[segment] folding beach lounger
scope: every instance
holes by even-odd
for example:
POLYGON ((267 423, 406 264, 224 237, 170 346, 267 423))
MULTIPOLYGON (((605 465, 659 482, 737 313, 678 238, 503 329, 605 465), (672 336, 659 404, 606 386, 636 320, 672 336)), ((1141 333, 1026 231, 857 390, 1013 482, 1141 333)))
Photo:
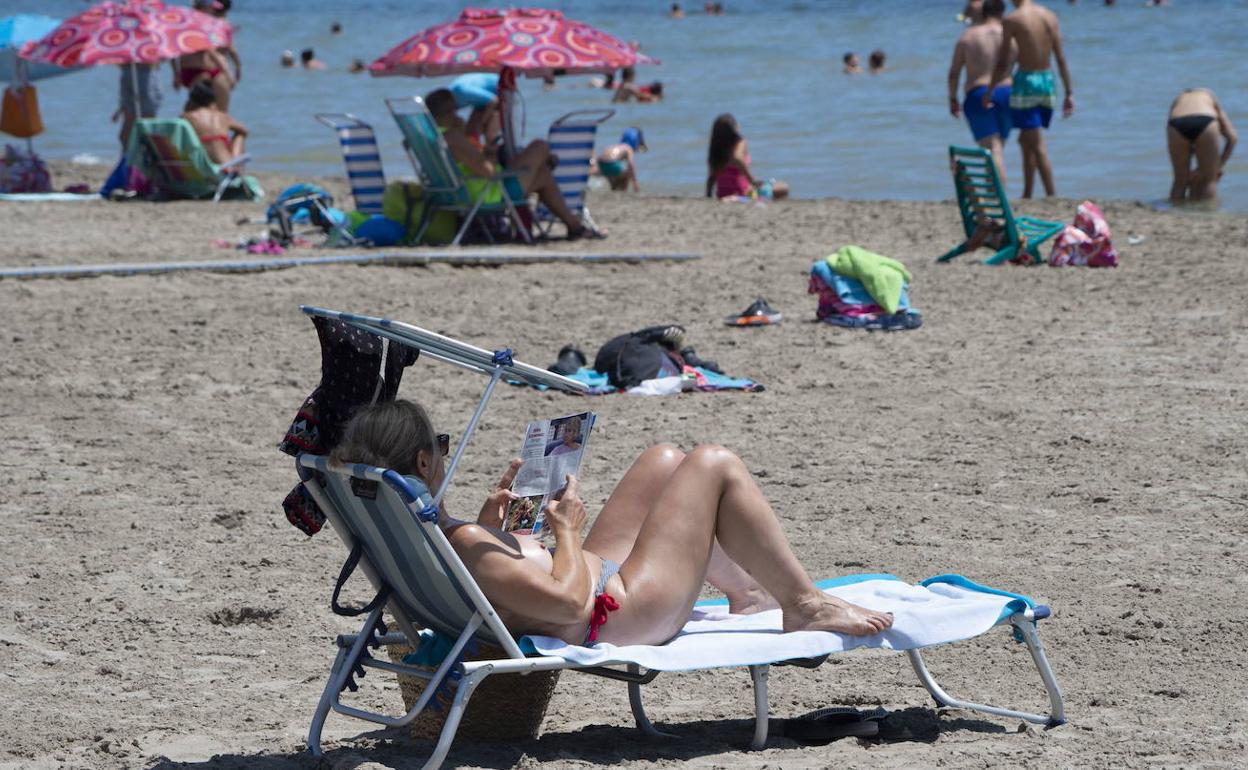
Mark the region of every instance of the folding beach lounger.
POLYGON ((128 164, 142 172, 155 186, 161 195, 172 198, 211 199, 217 203, 229 189, 237 189, 242 197, 255 200, 264 197, 263 189, 255 178, 241 173, 241 168, 251 157, 248 153, 219 166, 211 161, 191 124, 182 119, 140 119, 135 122, 126 154, 128 164))
POLYGON ((779 633, 779 611, 732 617, 712 602, 698 606, 681 634, 664 645, 617 647, 605 643, 583 648, 545 637, 513 637, 437 525, 438 508, 497 383, 505 377, 578 393, 584 385, 512 359, 511 350, 488 351, 400 322, 304 306, 306 314, 339 319, 354 327, 421 350, 423 356, 452 363, 488 375, 486 387, 449 464, 440 490, 430 490, 417 480, 390 470, 359 465, 334 468, 325 457, 305 454, 297 458, 298 473, 328 519, 378 592, 358 633, 337 637, 337 654, 310 726, 307 744, 314 755, 321 755, 320 736, 329 711, 389 726, 407 725, 429 704, 443 683, 457 683, 442 732, 424 768, 435 770, 446 757, 473 689, 486 677, 496 674, 568 669, 627 682, 632 713, 639 729, 649 736, 663 735, 648 721, 640 690, 661 672, 735 666, 748 668, 754 685, 755 726, 752 748, 762 748, 768 733, 768 666, 781 663, 817 668, 831 653, 863 645, 905 650, 918 677, 938 704, 1047 725, 1064 722, 1063 699, 1039 639, 1036 623, 1050 612, 1027 598, 978 586, 959 576, 939 576, 914 587, 888 575, 861 576, 820 586, 852 601, 868 601, 895 614, 894 628, 873 637, 850 637, 824 632, 779 633), (1050 700, 1047 715, 961 701, 942 690, 927 669, 920 648, 974 636, 1007 623, 1027 646, 1050 700), (426 679, 426 690, 406 713, 394 717, 341 703, 343 689, 356 689, 355 675, 370 667, 426 679), (372 657, 369 647, 415 642, 422 627, 454 641, 435 671, 372 657), (495 659, 466 661, 461 654, 474 638, 499 646, 503 653, 495 659), (399 632, 384 633, 379 624, 388 607, 399 632))
POLYGON ((961 244, 938 258, 938 262, 946 262, 966 252, 968 244, 979 224, 985 218, 999 222, 1003 226, 1006 239, 1005 245, 984 263, 994 265, 1014 259, 1018 256, 1023 235, 1026 239, 1025 250, 1035 263, 1042 261, 1038 249, 1041 243, 1062 231, 1064 224, 1026 216, 1014 217, 990 151, 985 149, 950 146, 949 153, 958 206, 966 239, 961 244))
POLYGON ((349 113, 317 113, 314 119, 334 130, 338 137, 348 178, 357 210, 368 215, 382 214, 385 178, 374 130, 368 123, 349 113))
MULTIPOLYGON (((434 211, 451 211, 463 216, 462 223, 451 244, 458 245, 472 223, 483 213, 505 213, 527 243, 532 243, 531 235, 506 189, 505 181, 516 176, 508 172, 500 172, 485 182, 475 197, 470 191, 466 180, 452 156, 433 117, 420 97, 386 99, 387 107, 404 137, 404 147, 424 187, 425 205, 421 225, 414 240, 420 243, 434 211)), ((488 228, 483 225, 482 229, 491 243, 494 239, 488 228)))
MULTIPOLYGON (((574 214, 591 230, 598 230, 586 205, 586 197, 591 161, 594 156, 594 144, 598 126, 613 116, 615 111, 610 109, 576 111, 563 115, 551 124, 548 135, 548 142, 551 152, 558 157, 558 164, 554 170, 555 180, 565 201, 574 214)), ((535 219, 542 233, 547 233, 558 219, 549 209, 540 203, 536 206, 535 219)))

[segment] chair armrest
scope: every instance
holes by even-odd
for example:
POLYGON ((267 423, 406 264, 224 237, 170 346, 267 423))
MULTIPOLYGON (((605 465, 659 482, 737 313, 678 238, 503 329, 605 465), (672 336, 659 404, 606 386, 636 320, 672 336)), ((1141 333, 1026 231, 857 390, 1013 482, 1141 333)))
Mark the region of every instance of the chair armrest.
POLYGON ((236 167, 243 165, 252 159, 250 153, 246 153, 218 166, 221 171, 232 170, 236 167))

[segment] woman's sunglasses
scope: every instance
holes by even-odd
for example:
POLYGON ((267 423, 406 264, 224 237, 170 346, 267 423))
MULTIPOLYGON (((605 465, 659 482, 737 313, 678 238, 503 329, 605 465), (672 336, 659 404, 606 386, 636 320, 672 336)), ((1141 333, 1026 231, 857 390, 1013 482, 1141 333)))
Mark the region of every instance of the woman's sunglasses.
POLYGON ((445 458, 449 453, 450 435, 443 433, 436 436, 437 447, 441 455, 445 458))

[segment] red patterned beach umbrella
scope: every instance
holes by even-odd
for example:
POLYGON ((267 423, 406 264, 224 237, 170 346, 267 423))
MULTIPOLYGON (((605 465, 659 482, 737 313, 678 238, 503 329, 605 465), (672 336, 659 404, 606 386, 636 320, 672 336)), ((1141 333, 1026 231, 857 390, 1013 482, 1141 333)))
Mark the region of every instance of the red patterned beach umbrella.
POLYGON ((108 1, 100 3, 65 21, 40 40, 25 44, 18 55, 31 61, 50 63, 62 67, 138 63, 153 63, 200 51, 228 46, 232 39, 232 27, 226 21, 184 6, 167 6, 160 0, 128 0, 124 3, 108 1))
POLYGON ((509 69, 534 77, 546 77, 559 70, 561 74, 605 73, 642 63, 658 63, 616 38, 588 24, 565 18, 561 12, 535 8, 501 10, 467 9, 454 21, 426 29, 395 47, 369 66, 372 75, 444 76, 474 72, 502 72, 509 69))

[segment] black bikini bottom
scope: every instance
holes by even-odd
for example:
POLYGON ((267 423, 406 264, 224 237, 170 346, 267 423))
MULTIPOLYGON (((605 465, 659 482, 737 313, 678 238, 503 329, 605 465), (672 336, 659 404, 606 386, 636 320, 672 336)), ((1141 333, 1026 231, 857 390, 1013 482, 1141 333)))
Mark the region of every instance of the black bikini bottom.
POLYGON ((1194 143, 1207 126, 1215 120, 1214 116, 1204 115, 1187 115, 1170 119, 1168 124, 1190 142, 1194 143))

